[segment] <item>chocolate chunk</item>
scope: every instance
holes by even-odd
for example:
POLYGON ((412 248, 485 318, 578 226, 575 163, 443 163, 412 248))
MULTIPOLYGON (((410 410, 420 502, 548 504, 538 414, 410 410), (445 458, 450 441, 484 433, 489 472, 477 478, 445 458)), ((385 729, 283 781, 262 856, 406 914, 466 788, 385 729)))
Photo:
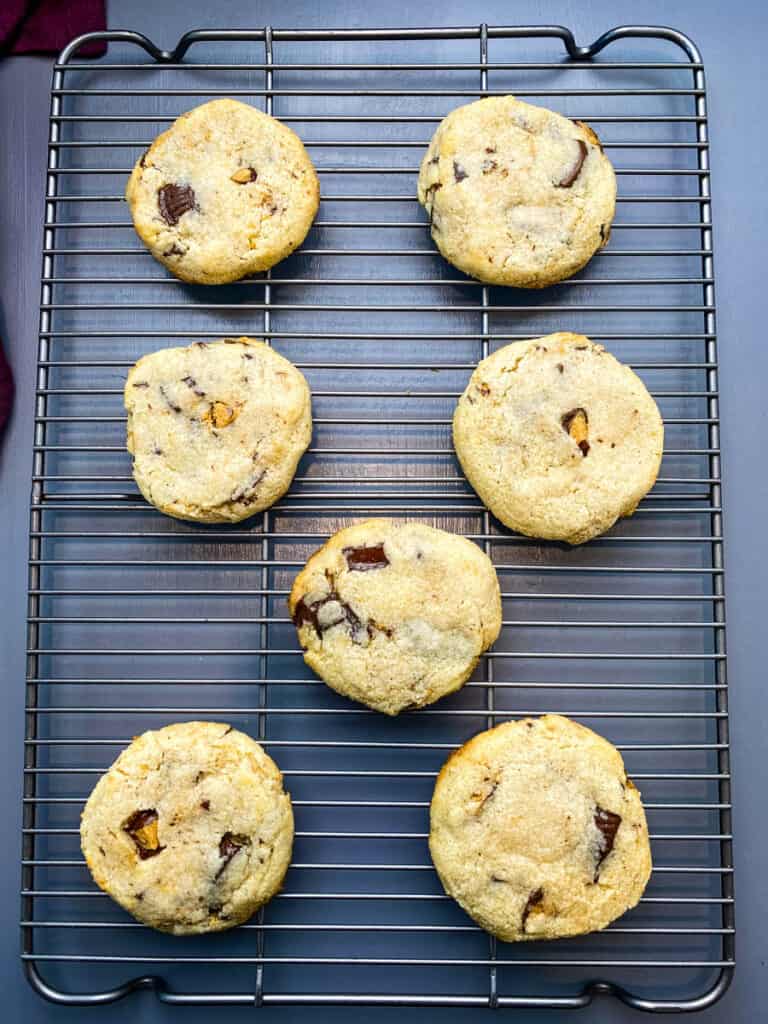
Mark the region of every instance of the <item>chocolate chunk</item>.
POLYGON ((251 840, 249 836, 227 832, 222 837, 219 844, 219 855, 224 861, 215 876, 215 880, 218 880, 231 861, 243 847, 247 847, 251 845, 251 840))
POLYGON ((453 163, 453 167, 455 182, 458 183, 467 178, 468 174, 462 166, 458 161, 454 160, 453 163))
POLYGON ((427 199, 432 197, 436 191, 440 190, 443 186, 441 182, 435 182, 426 189, 427 199))
POLYGON ((141 381, 139 382, 133 383, 132 387, 137 388, 148 388, 150 384, 146 381, 141 381))
POLYGON ((158 456, 159 456, 163 455, 163 451, 160 447, 155 447, 154 450, 154 454, 158 456))
POLYGON ((533 908, 542 902, 544 898, 544 892, 542 888, 539 888, 530 893, 522 913, 521 926, 522 931, 525 932, 527 920, 533 908))
POLYGON ((482 163, 481 168, 483 175, 490 173, 496 169, 498 165, 495 160, 485 159, 482 163))
POLYGON ((158 206, 161 215, 168 225, 172 226, 176 225, 184 214, 195 208, 195 194, 192 188, 187 185, 168 184, 161 187, 158 191, 158 206))
POLYGON ((231 175, 231 179, 234 183, 241 184, 247 184, 256 181, 258 177, 256 170, 252 167, 246 167, 237 170, 236 172, 231 175))
POLYGON ((200 806, 203 810, 208 811, 210 810, 210 801, 206 799, 206 800, 202 801, 200 805, 200 806))
POLYGON ((565 414, 561 419, 561 423, 563 428, 571 437, 579 447, 585 458, 589 452, 590 446, 587 440, 588 430, 588 418, 586 410, 581 407, 578 407, 565 414))
POLYGON ((366 547, 348 547, 343 549, 343 554, 346 559, 349 569, 353 571, 366 571, 384 568, 390 564, 384 550, 383 544, 366 547))
POLYGON ((293 614, 293 621, 297 630, 308 622, 319 636, 329 629, 342 623, 346 623, 349 629, 352 642, 361 643, 365 632, 370 637, 373 632, 372 624, 368 623, 364 627, 361 619, 348 604, 342 601, 333 587, 329 595, 308 605, 302 597, 295 607, 293 614), (338 604, 338 617, 330 621, 326 620, 321 623, 318 614, 323 607, 332 602, 338 604))
POLYGON ((136 846, 139 858, 143 860, 155 856, 164 850, 164 846, 159 845, 157 824, 158 816, 155 809, 142 809, 135 812, 120 826, 131 838, 136 846))
POLYGON ((557 366, 559 373, 563 374, 564 372, 564 366, 562 363, 558 363, 557 366))
POLYGON ((496 147, 494 146, 492 147, 485 147, 485 152, 488 154, 492 154, 496 153, 496 147))
POLYGON ((613 849, 616 835, 622 820, 620 815, 597 806, 594 815, 594 822, 601 834, 596 865, 595 864, 594 883, 598 880, 600 869, 603 862, 613 849))
POLYGON ((588 147, 581 139, 575 140, 579 148, 579 153, 570 169, 564 175, 559 181, 555 183, 555 187, 566 188, 570 188, 579 176, 584 162, 588 154, 588 147))
POLYGON ((429 164, 433 165, 437 165, 439 162, 439 155, 437 155, 430 159, 429 164))
POLYGON ((188 375, 182 378, 181 377, 181 382, 187 384, 187 386, 191 388, 195 388, 197 384, 196 380, 192 377, 188 375))

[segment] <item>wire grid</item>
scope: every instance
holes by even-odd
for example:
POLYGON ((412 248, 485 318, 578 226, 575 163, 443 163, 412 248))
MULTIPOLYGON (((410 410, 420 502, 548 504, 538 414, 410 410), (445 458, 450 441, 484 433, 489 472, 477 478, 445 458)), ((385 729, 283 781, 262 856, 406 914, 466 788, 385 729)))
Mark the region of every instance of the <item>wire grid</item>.
POLYGON ((74 42, 54 67, 45 225, 31 532, 22 922, 24 967, 37 991, 58 1002, 103 1003, 143 986, 174 1003, 371 1003, 578 1007, 607 991, 642 1009, 700 1009, 726 990, 733 964, 733 906, 715 329, 704 70, 694 44, 670 29, 620 28, 581 48, 565 28, 475 28, 463 30, 191 32, 171 54, 133 33, 110 31, 106 58, 79 64, 74 42), (557 943, 496 945, 442 893, 427 852, 428 804, 436 772, 451 750, 475 733, 511 716, 561 711, 599 730, 620 747, 647 806, 656 869, 641 905, 602 933, 557 943), (95 888, 81 859, 77 831, 80 810, 93 784, 134 733, 191 717, 225 720, 257 737, 278 760, 293 795, 297 825, 294 861, 283 892, 249 924, 226 934, 179 940, 140 927, 95 888), (660 480, 633 518, 577 550, 513 535, 488 515, 460 473, 449 438, 452 409, 477 361, 508 341, 563 328, 585 331, 635 367, 659 401, 667 428, 660 480), (504 631, 469 686, 431 708, 389 720, 341 699, 306 670, 285 607, 290 582, 311 551, 342 525, 378 513, 428 522, 470 536, 494 559, 504 596, 504 631), (610 243, 577 277, 540 293, 492 288, 465 278, 439 258, 414 195, 417 164, 434 127, 452 107, 482 95, 511 92, 594 124, 619 172, 618 213, 610 243), (275 507, 235 527, 203 527, 166 518, 140 500, 124 447, 123 379, 134 359, 158 347, 241 333, 265 337, 304 371, 313 390, 315 436, 289 493, 275 507), (320 172, 324 202, 303 249, 262 277, 219 288, 186 286, 168 276, 135 238, 123 200, 124 179, 143 148, 181 112, 216 95, 238 96, 289 123, 305 140, 320 172))

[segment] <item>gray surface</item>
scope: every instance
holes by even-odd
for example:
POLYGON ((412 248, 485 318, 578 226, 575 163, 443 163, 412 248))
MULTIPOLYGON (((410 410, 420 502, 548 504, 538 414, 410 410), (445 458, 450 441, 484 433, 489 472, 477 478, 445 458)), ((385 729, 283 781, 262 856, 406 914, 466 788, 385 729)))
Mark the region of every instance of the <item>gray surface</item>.
MULTIPOLYGON (((708 68, 717 262, 728 573, 732 726, 736 788, 735 832, 743 840, 736 845, 739 942, 737 980, 721 1004, 703 1016, 710 1020, 759 1019, 758 998, 766 996, 766 940, 759 923, 767 898, 756 833, 766 825, 750 813, 750 803, 760 804, 767 702, 760 677, 760 653, 755 642, 766 585, 766 544, 760 536, 765 480, 761 475, 764 348, 757 327, 760 257, 758 249, 766 232, 765 206, 752 205, 752 183, 763 181, 766 146, 752 120, 760 90, 759 34, 744 14, 717 13, 686 5, 675 13, 674 23, 698 42, 708 68)), ((74 1019, 76 1013, 45 1006, 25 988, 16 959, 18 817, 22 722, 24 580, 33 373, 38 292, 41 204, 49 76, 47 62, 27 59, 0 66, 0 115, 3 129, 0 258, 0 297, 5 315, 4 333, 19 386, 16 412, 0 453, 0 501, 8 526, 2 541, 7 610, 0 623, 9 698, 2 787, 6 817, 2 904, 8 921, 2 940, 0 991, 7 993, 9 1019, 41 1020, 74 1019)), ((507 5, 488 3, 481 12, 487 22, 560 22, 574 28, 579 41, 588 41, 613 24, 638 20, 641 14, 632 4, 516 4, 513 13, 507 5)), ((244 26, 241 4, 219 3, 214 16, 201 3, 199 16, 187 13, 192 9, 156 11, 150 3, 117 4, 111 6, 110 26, 136 28, 166 47, 191 26, 244 26)), ((252 10, 246 24, 257 25, 270 21, 279 26, 419 24, 425 15, 421 8, 338 5, 323 18, 304 12, 302 3, 284 3, 252 10)), ((146 996, 123 1006, 91 1012, 94 1018, 163 1020, 184 1014, 199 1020, 227 1017, 226 1011, 165 1011, 146 996)), ((476 23, 481 13, 474 5, 457 3, 441 8, 440 19, 444 24, 476 23)), ((582 1014, 591 1020, 622 1020, 635 1016, 611 1004, 600 1004, 582 1014)), ((329 1011, 328 1018, 393 1019, 396 1011, 329 1011)), ((648 22, 673 20, 662 4, 643 4, 641 17, 648 22)), ((260 1011, 262 1016, 304 1020, 307 1010, 260 1011)), ((472 1013, 446 1010, 445 1019, 467 1019, 472 1013)), ((534 1019, 555 1019, 554 1014, 537 1014, 534 1019)))

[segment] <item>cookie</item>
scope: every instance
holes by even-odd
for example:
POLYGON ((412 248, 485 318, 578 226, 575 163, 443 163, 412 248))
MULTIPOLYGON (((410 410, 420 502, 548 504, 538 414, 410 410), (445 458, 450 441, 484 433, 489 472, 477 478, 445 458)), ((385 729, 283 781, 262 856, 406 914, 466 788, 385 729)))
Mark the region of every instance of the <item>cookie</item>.
POLYGON ((141 358, 128 373, 124 395, 127 414, 127 448, 133 456, 133 477, 145 498, 163 512, 174 517, 208 523, 237 522, 272 505, 289 488, 298 462, 310 442, 312 429, 310 392, 302 374, 287 360, 261 341, 245 337, 214 342, 197 342, 187 347, 164 349, 141 358))
POLYGON ((626 775, 621 756, 612 744, 587 728, 556 714, 508 722, 474 737, 450 757, 439 774, 431 803, 430 853, 445 890, 483 928, 505 941, 563 938, 601 929, 639 902, 652 871, 647 824, 639 793, 626 775))
POLYGON ((496 640, 502 624, 499 584, 491 561, 475 544, 463 538, 425 525, 373 518, 337 532, 310 560, 294 581, 288 605, 307 663, 333 690, 389 715, 424 706, 460 688, 468 680, 482 653, 496 640))
POLYGON ((607 241, 615 211, 616 183, 614 170, 591 127, 551 111, 506 96, 485 98, 452 111, 438 127, 421 164, 417 197, 428 213, 432 237, 445 259, 474 278, 493 284, 538 289, 565 279, 582 268, 607 241))
POLYGON ((95 883, 138 920, 158 930, 179 935, 225 930, 244 922, 279 890, 290 861, 294 829, 291 803, 277 766, 253 739, 223 723, 186 722, 143 733, 130 744, 97 783, 86 804, 81 821, 81 847, 95 883))
POLYGON ((603 348, 582 335, 558 333, 503 347, 479 363, 456 407, 453 422, 454 445, 465 474, 485 505, 504 525, 529 536, 580 544, 606 531, 622 516, 630 516, 657 479, 665 435, 659 410, 640 379, 603 348))
POLYGON ((303 242, 317 212, 319 201, 319 179, 299 137, 281 122, 244 103, 220 98, 187 111, 156 139, 136 163, 127 185, 126 196, 136 231, 153 256, 183 281, 202 284, 224 284, 269 268, 287 256, 303 242))

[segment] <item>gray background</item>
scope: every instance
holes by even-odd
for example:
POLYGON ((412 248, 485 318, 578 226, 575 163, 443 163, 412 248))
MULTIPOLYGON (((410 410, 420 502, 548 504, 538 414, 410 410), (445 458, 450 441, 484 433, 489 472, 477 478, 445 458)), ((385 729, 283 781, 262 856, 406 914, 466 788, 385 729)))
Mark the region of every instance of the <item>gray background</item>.
MULTIPOLYGON (((764 193, 768 150, 763 124, 764 80, 762 47, 767 20, 761 4, 668 3, 581 0, 577 3, 443 1, 440 5, 375 1, 310 5, 300 0, 246 4, 242 1, 159 3, 155 0, 114 0, 109 5, 109 27, 141 30, 166 48, 188 29, 199 27, 333 27, 478 23, 515 24, 560 23, 573 29, 579 42, 588 42, 613 25, 633 22, 672 23, 697 41, 707 66, 710 106, 725 488, 727 580, 736 841, 738 967, 732 988, 719 1005, 696 1018, 709 1021, 765 1020, 768 991, 768 942, 762 922, 768 903, 762 843, 766 836, 764 755, 768 706, 757 639, 768 592, 768 543, 764 536, 766 413, 766 350, 761 329, 763 252, 768 223, 764 193)), ((0 881, 0 984, 7 1020, 72 1021, 86 1013, 100 1021, 142 1021, 243 1019, 252 1009, 173 1009, 161 1007, 147 993, 118 1006, 94 1010, 67 1010, 46 1005, 27 988, 18 963, 18 869, 23 721, 24 625, 33 378, 36 347, 43 186, 50 63, 40 58, 5 60, 0 69, 0 330, 16 375, 18 393, 13 418, 0 449, 0 558, 2 595, 0 637, 6 704, 0 741, 0 797, 4 811, 0 881)), ((259 1009, 261 1020, 299 1021, 309 1016, 345 1021, 425 1018, 427 1010, 259 1009)), ((580 1015, 591 1021, 624 1021, 641 1017, 613 1003, 599 1002, 580 1015)), ((441 1010, 445 1022, 485 1018, 489 1011, 441 1010)), ((517 1020, 562 1020, 563 1013, 517 1013, 517 1020)))

